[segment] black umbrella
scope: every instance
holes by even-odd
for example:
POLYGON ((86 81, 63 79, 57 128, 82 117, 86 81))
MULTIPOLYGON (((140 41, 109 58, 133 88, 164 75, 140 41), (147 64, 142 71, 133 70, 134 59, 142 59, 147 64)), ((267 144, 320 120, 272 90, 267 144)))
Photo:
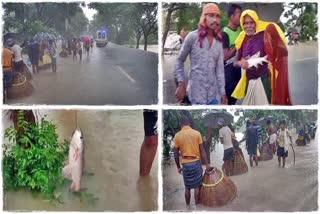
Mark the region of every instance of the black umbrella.
POLYGON ((266 125, 267 123, 267 121, 270 121, 268 120, 273 121, 276 119, 275 117, 271 115, 266 115, 268 116, 263 117, 259 119, 258 118, 257 124, 260 125, 266 125))
POLYGON ((3 41, 5 41, 10 38, 15 39, 16 39, 17 34, 16 33, 8 32, 4 34, 3 37, 3 41))
POLYGON ((228 125, 232 123, 233 121, 233 115, 225 111, 221 110, 212 110, 208 113, 207 113, 205 117, 204 116, 205 126, 212 128, 219 128, 218 122, 219 118, 223 118, 225 122, 224 126, 225 125, 228 125))

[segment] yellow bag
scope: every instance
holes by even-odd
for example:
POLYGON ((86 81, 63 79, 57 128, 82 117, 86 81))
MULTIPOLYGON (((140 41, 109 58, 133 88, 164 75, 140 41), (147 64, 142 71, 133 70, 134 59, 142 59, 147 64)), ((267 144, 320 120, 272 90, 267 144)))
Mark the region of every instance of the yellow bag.
POLYGON ((260 152, 258 147, 257 150, 257 157, 260 157, 260 152))
POLYGON ((244 70, 240 80, 239 81, 236 87, 231 96, 237 99, 241 99, 245 97, 245 92, 247 81, 246 75, 246 71, 244 70))
POLYGON ((44 54, 42 58, 42 61, 39 61, 39 66, 46 65, 47 64, 51 64, 51 59, 50 55, 46 54, 44 54))

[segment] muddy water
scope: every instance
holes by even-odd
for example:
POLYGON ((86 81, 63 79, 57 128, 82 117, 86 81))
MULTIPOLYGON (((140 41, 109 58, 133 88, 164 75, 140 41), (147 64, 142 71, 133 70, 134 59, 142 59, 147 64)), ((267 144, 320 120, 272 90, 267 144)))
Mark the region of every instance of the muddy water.
MULTIPOLYGON (((45 115, 57 125, 57 130, 60 140, 69 139, 76 125, 75 115, 77 115, 77 122, 79 127, 83 130, 86 147, 85 154, 85 171, 95 175, 84 175, 82 183, 82 188, 86 188, 85 193, 92 194, 99 199, 91 203, 85 198, 68 192, 69 181, 64 187, 57 190, 62 193, 63 204, 56 202, 46 202, 41 195, 32 195, 29 191, 7 192, 4 193, 5 197, 4 206, 4 210, 47 210, 70 211, 148 211, 157 209, 157 194, 158 190, 157 177, 157 156, 155 159, 150 176, 142 179, 139 178, 139 158, 140 146, 144 137, 143 126, 143 118, 141 110, 133 111, 126 111, 122 110, 114 111, 61 111, 45 111, 41 110, 40 115, 45 115)), ((10 122, 4 118, 4 127, 10 126, 10 122)))
MULTIPOLYGON (((192 194, 190 207, 185 205, 184 196, 184 186, 182 176, 178 174, 173 160, 163 162, 163 178, 164 188, 163 192, 164 206, 164 210, 204 210, 227 211, 278 211, 282 212, 289 211, 313 211, 318 209, 318 148, 317 138, 309 144, 303 147, 294 146, 296 154, 296 164, 293 166, 293 157, 291 148, 289 148, 289 156, 287 160, 287 168, 278 168, 277 157, 274 156, 272 160, 259 162, 259 165, 249 169, 248 173, 231 177, 232 181, 237 185, 237 196, 229 205, 218 208, 212 208, 194 204, 194 199, 192 194)), ((216 151, 211 154, 212 165, 221 170, 223 154, 223 146, 220 144, 216 146, 216 151)), ((248 157, 243 144, 241 147, 244 153, 247 164, 249 164, 248 157)))

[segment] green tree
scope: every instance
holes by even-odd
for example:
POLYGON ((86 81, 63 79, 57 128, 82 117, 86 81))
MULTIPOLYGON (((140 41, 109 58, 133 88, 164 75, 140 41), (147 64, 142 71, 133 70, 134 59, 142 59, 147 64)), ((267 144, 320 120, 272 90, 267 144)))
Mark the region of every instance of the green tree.
MULTIPOLYGON (((182 3, 164 3, 163 6, 164 14, 164 30, 162 38, 162 47, 164 47, 168 33, 171 29, 180 32, 181 28, 186 28, 189 32, 197 29, 201 14, 203 5, 207 3, 188 3, 190 4, 182 3)), ((220 21, 221 29, 228 24, 228 20, 227 13, 223 9, 223 4, 216 4, 219 6, 221 14, 221 19, 220 21)))
MULTIPOLYGON (((202 136, 206 136, 207 134, 207 128, 204 123, 203 119, 208 112, 210 112, 210 110, 189 110, 191 111, 183 110, 167 110, 163 111, 163 151, 164 157, 169 157, 169 152, 172 150, 173 142, 174 135, 179 131, 180 131, 180 118, 184 115, 185 115, 190 118, 191 122, 192 122, 191 127, 196 130, 200 132, 202 136)), ((210 147, 206 148, 212 152, 215 148, 215 146, 218 142, 218 129, 215 129, 213 134, 213 138, 211 143, 209 143, 210 147)))
POLYGON ((23 39, 32 37, 36 33, 41 31, 48 32, 65 35, 69 30, 75 30, 70 28, 70 20, 77 14, 82 13, 82 18, 78 19, 73 19, 81 21, 81 25, 74 21, 73 24, 77 25, 79 31, 85 30, 86 26, 83 21, 84 14, 80 7, 80 3, 3 3, 4 13, 3 17, 4 21, 4 31, 14 32, 22 35, 23 39))
POLYGON ((162 6, 164 11, 163 10, 164 17, 165 15, 164 30, 162 40, 162 48, 164 47, 168 33, 170 29, 171 23, 172 14, 176 11, 181 9, 189 7, 189 4, 181 3, 171 3, 169 4, 164 2, 162 6))
POLYGON ((300 29, 299 32, 300 36, 299 37, 299 41, 317 40, 318 27, 317 22, 317 3, 287 3, 289 4, 285 4, 285 9, 288 10, 284 13, 284 17, 288 18, 288 20, 286 24, 285 23, 286 31, 290 33, 291 32, 296 30, 294 29, 300 29))
POLYGON ((158 30, 157 21, 157 3, 138 3, 134 4, 122 3, 90 3, 89 7, 97 10, 98 14, 94 18, 94 19, 90 25, 90 31, 95 31, 101 28, 101 26, 107 26, 109 30, 108 39, 118 44, 123 44, 127 42, 133 38, 136 40, 136 48, 139 48, 140 42, 143 36, 144 45, 144 49, 147 50, 147 46, 149 43, 148 38, 157 35, 158 30))
POLYGON ((271 116, 274 118, 273 121, 278 128, 281 120, 286 120, 288 128, 297 128, 300 122, 304 123, 308 123, 312 121, 316 121, 317 119, 317 111, 313 110, 238 110, 234 113, 240 116, 238 120, 235 124, 235 128, 238 129, 242 128, 245 124, 247 120, 259 120, 259 119, 267 116, 271 116))

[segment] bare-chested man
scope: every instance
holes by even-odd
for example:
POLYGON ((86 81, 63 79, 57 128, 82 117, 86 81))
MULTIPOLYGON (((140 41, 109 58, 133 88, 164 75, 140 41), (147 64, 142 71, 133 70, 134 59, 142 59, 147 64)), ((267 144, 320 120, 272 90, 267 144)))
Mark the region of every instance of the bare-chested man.
POLYGON ((273 154, 275 154, 276 150, 276 144, 277 136, 277 132, 276 128, 273 123, 269 120, 267 121, 268 131, 267 129, 269 138, 270 149, 273 154))

